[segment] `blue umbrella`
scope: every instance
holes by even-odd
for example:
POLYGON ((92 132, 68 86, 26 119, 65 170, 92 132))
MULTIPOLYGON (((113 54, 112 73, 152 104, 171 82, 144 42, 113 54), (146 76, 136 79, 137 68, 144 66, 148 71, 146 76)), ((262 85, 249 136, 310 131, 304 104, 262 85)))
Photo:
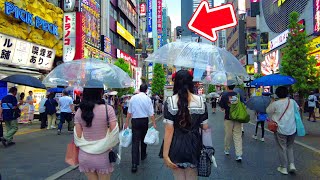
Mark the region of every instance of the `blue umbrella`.
POLYGON ((59 93, 63 92, 64 88, 51 88, 47 90, 47 92, 54 93, 59 93))
POLYGON ((246 106, 250 109, 255 111, 264 113, 266 112, 266 108, 267 108, 271 101, 271 98, 267 96, 254 96, 252 97, 247 101, 246 106))
POLYGON ((38 79, 34 77, 28 75, 16 74, 17 75, 12 75, 0 80, 3 81, 8 82, 16 84, 23 85, 36 88, 46 89, 45 85, 38 79))
POLYGON ((260 86, 274 86, 287 85, 291 85, 295 83, 296 83, 296 81, 293 77, 289 76, 282 75, 278 74, 272 74, 270 75, 264 76, 254 80, 254 81, 251 82, 251 85, 260 86))

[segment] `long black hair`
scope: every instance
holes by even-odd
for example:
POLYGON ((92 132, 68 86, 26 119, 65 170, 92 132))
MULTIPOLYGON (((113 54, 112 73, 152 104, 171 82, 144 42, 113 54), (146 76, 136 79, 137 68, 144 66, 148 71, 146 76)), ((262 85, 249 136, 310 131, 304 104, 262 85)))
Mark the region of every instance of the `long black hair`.
POLYGON ((104 89, 102 88, 84 88, 83 95, 83 99, 79 106, 82 112, 81 116, 82 118, 86 123, 86 127, 91 127, 92 125, 92 121, 94 117, 94 115, 93 110, 96 104, 105 104, 105 102, 102 98, 102 93, 103 95, 104 89))
POLYGON ((188 91, 193 94, 194 86, 192 79, 193 81, 193 76, 186 70, 181 70, 176 73, 176 74, 174 82, 174 89, 173 87, 174 94, 178 94, 178 104, 177 102, 178 107, 178 111, 179 125, 183 127, 189 127, 191 124, 191 118, 188 107, 189 103, 188 98, 188 91))

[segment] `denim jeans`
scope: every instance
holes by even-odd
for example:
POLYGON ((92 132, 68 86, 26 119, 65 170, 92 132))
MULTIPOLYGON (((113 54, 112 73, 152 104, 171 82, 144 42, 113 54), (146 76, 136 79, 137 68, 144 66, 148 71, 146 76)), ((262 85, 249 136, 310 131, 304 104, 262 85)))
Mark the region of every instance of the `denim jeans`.
POLYGON ((68 131, 72 131, 73 129, 74 128, 70 126, 72 126, 72 113, 62 112, 60 114, 60 121, 58 125, 58 129, 61 130, 62 130, 63 125, 65 122, 66 120, 68 124, 68 131))

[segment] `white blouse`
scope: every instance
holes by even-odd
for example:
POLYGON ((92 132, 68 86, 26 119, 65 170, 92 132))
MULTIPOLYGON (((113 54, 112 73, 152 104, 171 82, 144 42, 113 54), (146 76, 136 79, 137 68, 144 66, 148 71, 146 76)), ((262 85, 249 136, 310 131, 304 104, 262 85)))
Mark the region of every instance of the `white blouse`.
POLYGON ((296 131, 295 113, 294 111, 295 103, 298 108, 298 106, 294 100, 290 99, 290 104, 288 108, 285 113, 281 119, 280 118, 281 116, 285 110, 288 104, 288 98, 284 99, 282 99, 274 102, 269 105, 266 111, 267 112, 269 117, 271 117, 272 120, 278 123, 278 133, 285 135, 291 135, 295 133, 296 131))

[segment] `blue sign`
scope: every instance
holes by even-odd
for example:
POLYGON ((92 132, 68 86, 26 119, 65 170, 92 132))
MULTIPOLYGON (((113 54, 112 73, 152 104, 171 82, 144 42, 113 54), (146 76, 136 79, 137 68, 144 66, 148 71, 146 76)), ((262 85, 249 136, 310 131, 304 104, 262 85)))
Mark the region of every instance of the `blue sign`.
POLYGON ((13 17, 29 25, 36 27, 37 29, 41 29, 52 34, 59 37, 58 28, 55 24, 50 23, 43 19, 37 16, 34 17, 34 15, 27 11, 20 8, 9 2, 5 2, 5 14, 9 16, 12 15, 13 15, 13 17))
POLYGON ((147 14, 147 32, 152 32, 152 0, 148 0, 147 5, 148 5, 147 14))

